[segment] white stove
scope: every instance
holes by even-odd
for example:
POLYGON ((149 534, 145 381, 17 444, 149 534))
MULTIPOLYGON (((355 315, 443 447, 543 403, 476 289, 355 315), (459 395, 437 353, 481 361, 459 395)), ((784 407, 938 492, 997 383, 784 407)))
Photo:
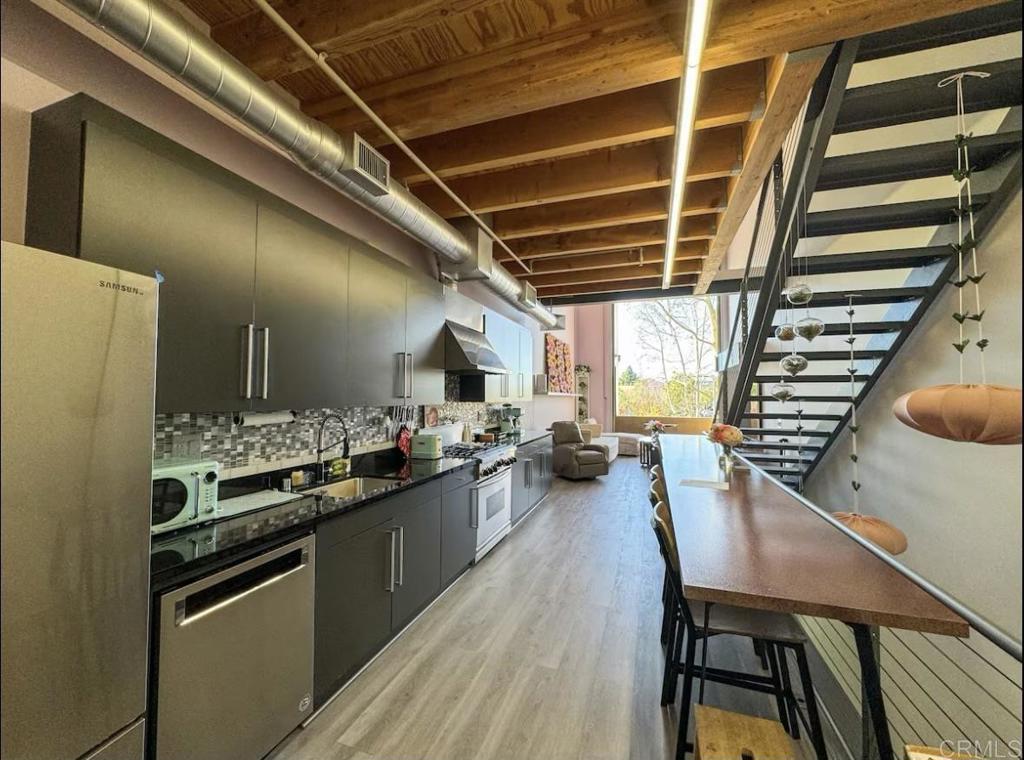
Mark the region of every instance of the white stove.
POLYGON ((447 457, 469 458, 476 459, 479 463, 476 482, 473 488, 473 525, 477 531, 477 549, 475 561, 477 562, 509 533, 511 526, 511 502, 512 466, 515 462, 515 446, 507 443, 496 442, 492 443, 459 443, 444 447, 443 453, 447 457))

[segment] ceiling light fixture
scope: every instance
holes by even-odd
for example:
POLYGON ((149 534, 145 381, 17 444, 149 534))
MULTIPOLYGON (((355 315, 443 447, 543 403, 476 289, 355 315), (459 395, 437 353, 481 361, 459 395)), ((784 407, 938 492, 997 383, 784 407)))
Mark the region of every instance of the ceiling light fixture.
POLYGON ((681 80, 675 130, 675 147, 672 167, 662 286, 664 290, 671 286, 674 262, 680 231, 686 174, 690 157, 700 80, 700 65, 703 54, 711 8, 711 0, 690 0, 688 4, 684 55, 685 65, 681 80))

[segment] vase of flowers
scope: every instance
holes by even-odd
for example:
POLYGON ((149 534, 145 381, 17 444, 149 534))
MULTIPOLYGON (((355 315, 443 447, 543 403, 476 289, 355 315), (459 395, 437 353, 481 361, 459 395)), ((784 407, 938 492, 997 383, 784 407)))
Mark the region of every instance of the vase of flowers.
POLYGON ((739 445, 743 442, 743 435, 739 429, 734 426, 722 423, 714 423, 706 435, 707 439, 720 447, 719 465, 727 477, 731 477, 735 464, 735 455, 732 448, 739 445))
POLYGON ((652 440, 656 441, 658 437, 665 429, 665 424, 659 420, 651 419, 643 425, 644 429, 651 436, 652 440))

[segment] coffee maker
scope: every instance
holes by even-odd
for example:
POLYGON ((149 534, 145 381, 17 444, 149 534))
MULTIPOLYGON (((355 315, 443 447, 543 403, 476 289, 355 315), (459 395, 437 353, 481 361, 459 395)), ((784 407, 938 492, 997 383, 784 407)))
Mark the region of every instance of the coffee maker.
POLYGON ((521 426, 520 419, 522 415, 522 409, 518 407, 514 407, 509 404, 504 404, 500 411, 500 429, 502 434, 514 434, 518 432, 521 426))

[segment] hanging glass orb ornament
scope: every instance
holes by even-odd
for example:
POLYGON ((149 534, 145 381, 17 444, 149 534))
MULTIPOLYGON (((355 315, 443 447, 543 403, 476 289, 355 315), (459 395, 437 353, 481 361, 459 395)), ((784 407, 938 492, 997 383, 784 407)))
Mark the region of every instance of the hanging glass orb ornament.
POLYGON ((797 334, 793 324, 789 323, 785 323, 775 327, 774 334, 776 339, 786 342, 794 340, 797 334))
POLYGON ((808 367, 808 360, 804 357, 798 354, 791 354, 784 357, 780 360, 780 368, 785 372, 792 376, 797 375, 808 367))
POLYGON ((808 304, 813 299, 813 289, 805 283, 801 282, 790 286, 785 289, 784 293, 789 303, 799 306, 808 304))
POLYGON ((795 332, 801 337, 808 341, 811 341, 823 333, 825 326, 823 321, 814 317, 807 317, 798 321, 795 326, 795 332))
POLYGON ((795 387, 787 383, 777 383, 769 387, 769 395, 778 401, 782 402, 786 402, 790 400, 796 395, 796 391, 795 387))

